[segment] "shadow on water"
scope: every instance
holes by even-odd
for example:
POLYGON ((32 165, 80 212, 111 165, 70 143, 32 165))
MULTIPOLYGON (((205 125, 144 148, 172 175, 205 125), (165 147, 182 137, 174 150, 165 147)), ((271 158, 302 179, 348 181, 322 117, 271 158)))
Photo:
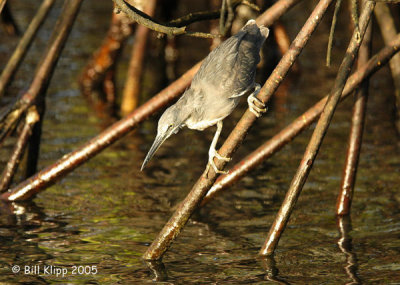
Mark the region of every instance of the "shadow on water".
MULTIPOLYGON (((141 256, 203 170, 214 129, 201 132, 185 130, 166 141, 144 172, 139 172, 140 165, 154 138, 158 114, 142 124, 139 129, 88 162, 36 197, 33 204, 2 204, 0 208, 0 282, 34 283, 141 284, 147 283, 168 284, 351 284, 367 283, 396 284, 400 282, 400 186, 398 139, 392 126, 393 88, 389 73, 385 68, 372 78, 366 128, 352 210, 352 220, 335 219, 335 206, 346 149, 353 100, 349 98, 338 108, 317 160, 273 259, 256 259, 257 255, 301 158, 313 127, 194 215, 161 262, 145 263, 141 256), (13 265, 23 266, 49 266, 68 269, 68 275, 12 273, 13 265), (73 273, 73 266, 80 266, 87 271, 73 273)), ((88 108, 78 89, 77 77, 93 51, 100 43, 109 23, 112 1, 85 1, 49 88, 39 169, 46 166, 91 138, 102 129, 102 123, 88 108)), ((274 99, 269 111, 251 130, 232 163, 256 148, 329 92, 348 39, 346 21, 338 24, 331 69, 324 66, 325 51, 330 20, 327 16, 300 57, 302 73, 293 75, 280 91, 283 95, 274 99)), ((2 104, 27 86, 60 9, 59 2, 45 24, 10 89, 10 95, 2 104)), ((191 50, 180 50, 180 61, 177 69, 179 74, 208 53, 208 41, 184 38, 178 38, 178 45, 185 46, 189 41, 191 50)), ((292 38, 305 20, 305 11, 309 11, 313 3, 305 1, 282 19, 292 38)), ((10 3, 21 29, 26 27, 34 12, 31 1, 21 0, 10 3)), ((0 38, 0 67, 4 65, 16 42, 17 38, 7 38, 2 34, 0 38)), ((227 135, 246 107, 244 102, 224 123, 223 138, 227 135)), ((4 166, 14 142, 11 138, 0 150, 0 162, 4 166)), ((121 75, 126 71, 128 51, 119 65, 121 75)), ((180 13, 188 12, 191 8, 183 1, 180 13)), ((150 52, 147 61, 161 60, 150 52)), ((155 93, 146 89, 142 92, 148 98, 155 93)))

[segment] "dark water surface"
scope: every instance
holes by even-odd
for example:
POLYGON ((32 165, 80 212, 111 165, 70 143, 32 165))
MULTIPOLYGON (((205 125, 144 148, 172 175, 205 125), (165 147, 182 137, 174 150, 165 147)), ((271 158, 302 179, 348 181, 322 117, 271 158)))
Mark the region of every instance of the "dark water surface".
MULTIPOLYGON (((124 284, 159 283, 174 284, 263 284, 275 282, 285 284, 342 284, 356 282, 379 284, 400 284, 400 177, 399 173, 400 161, 398 140, 393 125, 393 86, 387 68, 372 78, 365 136, 352 211, 351 220, 336 221, 335 205, 340 183, 351 117, 352 97, 340 105, 288 226, 281 240, 274 261, 255 259, 299 163, 314 126, 204 208, 195 214, 163 259, 163 264, 146 264, 140 257, 171 215, 176 204, 183 199, 204 168, 214 128, 202 132, 185 130, 166 141, 144 172, 139 171, 141 163, 155 136, 157 115, 146 122, 133 134, 126 137, 37 196, 33 203, 2 205, 0 220, 0 280, 2 284, 28 282, 41 283, 124 284), (44 274, 44 265, 68 270, 66 276, 56 276, 55 272, 44 274), (22 271, 15 275, 10 268, 19 265, 22 271), (39 266, 42 274, 32 274, 34 265, 39 266), (31 274, 24 274, 25 266, 30 266, 31 274), (341 240, 340 229, 345 238, 341 240)), ((100 43, 108 26, 111 2, 89 0, 84 3, 49 88, 41 154, 40 168, 47 166, 92 137, 102 130, 102 123, 87 106, 78 89, 77 78, 92 52, 100 43)), ((322 22, 300 59, 302 73, 291 77, 286 83, 287 92, 271 103, 270 110, 252 129, 232 162, 237 161, 285 126, 326 94, 330 89, 349 37, 346 20, 340 24, 333 53, 333 68, 325 68, 324 62, 330 16, 322 22)), ((61 1, 56 1, 56 6, 34 44, 10 90, 14 96, 22 89, 26 89, 60 9, 61 1)), ((190 54, 182 50, 179 73, 207 54, 206 40, 181 38, 178 43, 192 42, 190 54)), ((284 20, 292 39, 314 4, 307 3, 295 8, 284 20)), ((18 23, 24 30, 35 11, 31 0, 10 1, 18 23)), ((0 61, 2 67, 18 41, 1 32, 0 61)), ((244 103, 224 124, 223 137, 227 135, 246 107, 244 103)), ((5 164, 14 142, 12 138, 0 149, 1 165, 5 164)), ((121 60, 121 75, 126 68, 126 60, 121 60)), ((188 8, 178 8, 177 13, 184 14, 188 8)), ((150 98, 154 91, 143 94, 150 98)), ((3 98, 2 105, 12 99, 3 98)), ((375 49, 379 48, 379 37, 375 49)))

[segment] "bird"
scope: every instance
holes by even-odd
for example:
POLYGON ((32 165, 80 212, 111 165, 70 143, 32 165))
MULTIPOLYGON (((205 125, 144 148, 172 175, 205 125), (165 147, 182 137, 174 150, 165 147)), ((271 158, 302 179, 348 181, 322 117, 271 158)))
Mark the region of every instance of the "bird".
POLYGON ((227 173, 217 168, 214 162, 214 158, 230 162, 230 158, 222 156, 217 152, 215 148, 223 126, 223 120, 233 111, 240 101, 240 97, 250 93, 247 100, 250 110, 255 116, 259 117, 267 111, 265 104, 256 97, 260 89, 260 85, 255 82, 256 67, 260 60, 260 50, 269 34, 269 29, 263 26, 258 26, 253 18, 247 22, 238 33, 230 37, 216 48, 205 58, 198 71, 193 78, 191 84, 177 102, 164 111, 159 120, 157 128, 157 135, 141 166, 142 171, 158 149, 172 134, 177 134, 181 128, 186 127, 200 131, 217 124, 217 129, 210 146, 207 171, 211 165, 216 173, 227 173))

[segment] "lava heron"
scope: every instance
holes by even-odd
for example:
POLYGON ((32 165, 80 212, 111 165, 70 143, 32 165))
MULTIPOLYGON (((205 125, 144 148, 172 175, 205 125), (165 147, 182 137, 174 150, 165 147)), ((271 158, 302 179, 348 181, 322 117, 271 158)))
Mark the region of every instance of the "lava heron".
POLYGON ((141 170, 143 169, 164 141, 173 134, 177 133, 184 126, 201 131, 208 127, 217 124, 217 130, 212 141, 209 151, 208 169, 211 164, 216 173, 226 173, 216 168, 214 157, 228 162, 230 158, 219 155, 215 148, 222 129, 224 118, 230 115, 239 102, 241 96, 251 93, 247 100, 251 111, 258 117, 266 111, 265 105, 255 97, 260 89, 260 85, 255 83, 256 67, 260 60, 260 50, 269 33, 269 29, 256 24, 255 20, 249 20, 243 28, 235 35, 226 40, 206 57, 199 70, 195 75, 190 86, 176 103, 168 108, 159 119, 156 138, 143 163, 141 170))

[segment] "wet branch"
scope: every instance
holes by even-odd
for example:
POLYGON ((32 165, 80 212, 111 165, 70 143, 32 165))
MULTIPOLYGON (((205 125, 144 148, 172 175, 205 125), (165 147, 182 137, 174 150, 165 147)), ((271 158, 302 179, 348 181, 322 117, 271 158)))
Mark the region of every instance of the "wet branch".
POLYGON ((35 36, 41 25, 44 21, 48 13, 53 5, 55 0, 44 0, 38 10, 36 14, 30 23, 26 31, 14 51, 7 64, 3 70, 0 76, 0 98, 4 93, 6 88, 9 84, 12 78, 22 61, 27 51, 32 43, 35 36))
MULTIPOLYGON (((194 75, 200 67, 201 62, 199 62, 178 79, 147 102, 141 106, 129 115, 111 126, 107 129, 73 152, 66 155, 53 164, 47 167, 35 175, 21 183, 6 193, 1 196, 1 199, 11 201, 18 201, 27 200, 31 198, 37 193, 54 183, 60 178, 72 171, 136 127, 141 122, 155 112, 159 110, 174 99, 178 97, 189 85, 194 75)), ((302 0, 279 0, 259 17, 259 24, 271 24, 287 11, 290 8, 302 0)))
POLYGON ((307 178, 327 130, 346 83, 359 48, 375 4, 376 3, 368 0, 360 17, 359 26, 359 32, 355 30, 341 65, 330 95, 304 154, 298 169, 292 181, 283 203, 270 230, 267 238, 259 254, 263 256, 273 254, 278 243, 281 235, 286 226, 288 220, 307 178))
MULTIPOLYGON (((172 242, 178 235, 192 214, 197 208, 202 199, 217 178, 217 175, 210 166, 209 172, 205 171, 184 200, 164 227, 143 256, 144 259, 149 260, 160 259, 172 242)), ((292 44, 289 50, 283 57, 280 62, 259 92, 257 97, 265 103, 267 103, 297 58, 320 21, 332 0, 321 0, 312 13, 292 44)), ((220 156, 232 157, 232 155, 243 140, 248 130, 256 119, 255 115, 251 112, 247 110, 219 151, 220 156)), ((218 169, 223 169, 226 163, 225 161, 219 160, 215 162, 218 169)), ((259 19, 258 24, 264 24, 259 19)))
POLYGON ((200 67, 201 62, 199 62, 178 79, 151 99, 142 105, 126 117, 117 122, 89 141, 74 151, 64 156, 53 164, 47 167, 28 179, 17 185, 8 192, 3 194, 0 198, 9 201, 21 201, 30 199, 37 193, 56 182, 56 181, 84 163, 136 127, 141 122, 179 96, 189 85, 194 75, 200 67))
POLYGON ((42 58, 38 64, 38 68, 36 72, 33 80, 27 92, 25 92, 17 102, 13 105, 9 109, 5 116, 1 118, 0 123, 1 134, 0 137, 4 137, 4 133, 10 129, 20 118, 29 107, 34 104, 38 97, 45 94, 52 75, 59 58, 62 50, 73 24, 81 3, 84 0, 74 0, 66 2, 61 16, 57 22, 47 48, 42 58))
MULTIPOLYGON (((353 109, 352 121, 349 138, 348 146, 341 184, 341 190, 338 197, 336 208, 337 215, 349 215, 353 196, 355 182, 360 154, 362 141, 368 95, 369 80, 365 80, 358 89, 355 94, 355 101, 353 109)), ((371 23, 367 30, 358 55, 358 60, 357 64, 358 68, 367 63, 370 57, 371 35, 371 23)))
MULTIPOLYGON (((230 169, 229 173, 225 175, 221 175, 202 201, 202 205, 211 201, 215 196, 235 183, 262 162, 274 154, 291 141, 317 119, 321 113, 327 101, 328 96, 326 96, 297 118, 289 125, 265 143, 243 159, 230 169)), ((341 96, 341 101, 349 96, 363 80, 367 79, 386 64, 400 49, 400 34, 398 34, 389 45, 385 47, 375 55, 364 65, 358 68, 356 72, 350 76, 348 80, 341 96)))
POLYGON ((18 167, 22 156, 26 147, 33 128, 35 124, 39 121, 39 115, 37 111, 35 106, 31 106, 28 111, 25 119, 25 123, 20 135, 19 136, 12 154, 1 176, 0 181, 0 192, 6 191, 11 183, 14 176, 18 167))

